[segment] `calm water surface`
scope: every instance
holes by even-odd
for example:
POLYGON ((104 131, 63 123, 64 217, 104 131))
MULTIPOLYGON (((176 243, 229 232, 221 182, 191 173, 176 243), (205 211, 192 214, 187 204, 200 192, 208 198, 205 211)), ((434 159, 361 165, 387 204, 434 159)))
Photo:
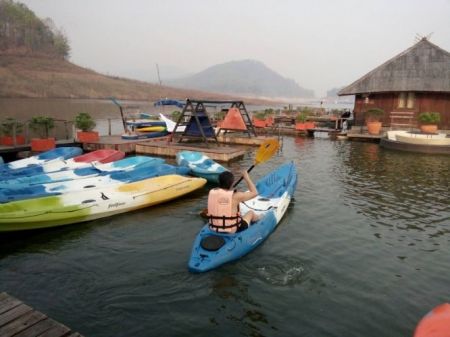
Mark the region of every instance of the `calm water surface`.
MULTIPOLYGON (((286 138, 283 152, 272 160, 255 168, 252 177, 259 177, 286 160, 295 160, 298 166, 299 180, 295 200, 278 228, 261 247, 240 261, 205 274, 195 275, 186 270, 193 239, 203 224, 197 213, 206 205, 207 188, 171 203, 106 219, 39 232, 0 237, 0 291, 6 291, 87 336, 376 336, 410 336, 418 320, 435 305, 450 300, 450 170, 450 158, 387 151, 375 144, 294 138, 286 138)), ((250 153, 245 159, 231 165, 234 172, 254 162, 250 153)))

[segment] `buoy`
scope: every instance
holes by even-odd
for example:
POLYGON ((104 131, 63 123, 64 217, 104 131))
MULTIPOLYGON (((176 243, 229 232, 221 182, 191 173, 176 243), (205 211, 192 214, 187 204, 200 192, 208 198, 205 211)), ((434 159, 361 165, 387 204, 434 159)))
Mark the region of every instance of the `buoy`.
POLYGON ((445 303, 436 307, 426 315, 422 319, 417 326, 413 337, 450 337, 450 303, 445 303))

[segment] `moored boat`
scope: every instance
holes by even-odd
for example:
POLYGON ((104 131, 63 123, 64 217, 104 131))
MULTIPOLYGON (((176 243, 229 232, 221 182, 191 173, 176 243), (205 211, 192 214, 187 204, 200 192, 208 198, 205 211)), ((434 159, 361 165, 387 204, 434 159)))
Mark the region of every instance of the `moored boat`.
POLYGON ((48 173, 56 172, 64 170, 71 170, 83 168, 92 167, 94 162, 101 163, 107 163, 124 158, 125 154, 124 152, 111 149, 103 149, 91 152, 68 159, 59 158, 37 165, 30 166, 8 171, 3 174, 0 178, 0 180, 12 179, 23 176, 29 176, 48 173))
POLYGON ((150 206, 180 197, 201 187, 206 183, 206 179, 187 177, 176 175, 167 175, 121 185, 65 194, 58 196, 52 196, 11 202, 0 205, 0 231, 17 231, 44 228, 64 225, 87 221, 110 216, 150 206))
POLYGON ((430 138, 409 136, 397 135, 396 138, 397 141, 406 143, 410 144, 423 145, 445 145, 450 146, 450 138, 440 137, 435 138, 429 137, 430 138))
POLYGON ((81 179, 107 174, 108 172, 125 171, 133 170, 138 167, 149 167, 162 164, 166 161, 160 158, 145 156, 135 156, 133 157, 129 157, 116 161, 104 164, 100 163, 93 163, 91 167, 68 170, 44 174, 20 177, 12 179, 0 181, 0 188, 9 188, 13 186, 22 188, 42 184, 56 182, 81 179))
POLYGON ((78 147, 59 147, 54 149, 26 158, 14 161, 0 166, 0 171, 2 174, 9 171, 23 168, 30 167, 37 165, 41 165, 57 159, 62 160, 68 159, 82 154, 82 149, 78 147))
POLYGON ((167 175, 171 174, 186 175, 191 171, 186 167, 178 167, 166 164, 161 165, 142 167, 126 171, 108 172, 94 177, 35 185, 29 186, 20 186, 0 189, 0 203, 8 202, 26 199, 36 198, 54 195, 58 195, 80 191, 106 187, 122 184, 134 182, 154 177, 167 175))
POLYGON ((297 176, 295 164, 291 162, 282 165, 259 180, 256 184, 258 192, 258 196, 244 203, 240 203, 240 210, 243 215, 249 210, 252 210, 260 216, 260 220, 254 223, 247 229, 240 232, 230 234, 226 233, 219 233, 209 228, 208 223, 203 227, 194 242, 190 258, 188 263, 188 267, 191 272, 204 272, 218 267, 224 264, 238 259, 250 252, 262 243, 274 230, 279 223, 286 212, 295 191, 297 182, 297 176))
POLYGON ((207 179, 209 182, 217 184, 219 175, 223 172, 228 170, 224 167, 211 159, 207 156, 200 152, 192 151, 181 151, 177 153, 176 158, 177 164, 181 166, 186 166, 190 168, 193 175, 207 179))

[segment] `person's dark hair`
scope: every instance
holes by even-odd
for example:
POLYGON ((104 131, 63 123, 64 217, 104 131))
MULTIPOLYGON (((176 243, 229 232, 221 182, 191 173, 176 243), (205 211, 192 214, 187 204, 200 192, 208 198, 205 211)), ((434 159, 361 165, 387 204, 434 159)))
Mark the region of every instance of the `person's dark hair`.
POLYGON ((219 176, 219 187, 222 189, 231 189, 232 185, 234 181, 234 176, 231 172, 227 171, 223 171, 219 176))

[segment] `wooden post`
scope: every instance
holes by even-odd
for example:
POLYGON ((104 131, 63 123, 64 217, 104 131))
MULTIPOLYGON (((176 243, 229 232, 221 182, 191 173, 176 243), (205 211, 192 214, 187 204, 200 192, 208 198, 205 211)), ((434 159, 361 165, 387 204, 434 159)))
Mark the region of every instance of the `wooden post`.
POLYGON ((112 127, 111 120, 112 119, 108 118, 108 135, 111 136, 112 134, 112 127))

